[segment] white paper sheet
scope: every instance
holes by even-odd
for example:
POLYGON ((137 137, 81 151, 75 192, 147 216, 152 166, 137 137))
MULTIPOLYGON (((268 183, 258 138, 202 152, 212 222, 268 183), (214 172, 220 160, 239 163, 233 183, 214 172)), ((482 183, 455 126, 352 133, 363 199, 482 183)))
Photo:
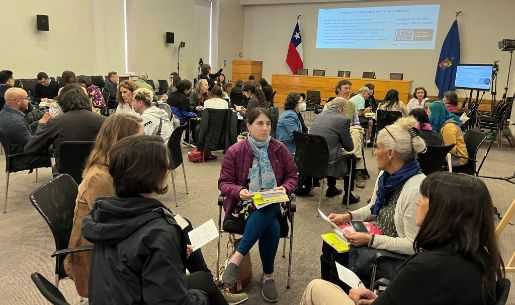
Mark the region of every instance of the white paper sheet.
POLYGON ((180 214, 178 214, 174 216, 174 218, 178 225, 184 230, 189 224, 180 214))
POLYGON ((348 285, 352 288, 364 287, 363 283, 355 273, 349 269, 343 266, 337 262, 335 262, 336 267, 339 279, 348 285))
POLYGON ((320 217, 332 226, 333 228, 338 230, 341 231, 341 229, 333 222, 332 222, 319 208, 318 211, 320 215, 320 217))
POLYGON ((215 225, 213 219, 208 220, 208 221, 194 229, 188 233, 194 251, 202 247, 219 236, 219 231, 215 225))

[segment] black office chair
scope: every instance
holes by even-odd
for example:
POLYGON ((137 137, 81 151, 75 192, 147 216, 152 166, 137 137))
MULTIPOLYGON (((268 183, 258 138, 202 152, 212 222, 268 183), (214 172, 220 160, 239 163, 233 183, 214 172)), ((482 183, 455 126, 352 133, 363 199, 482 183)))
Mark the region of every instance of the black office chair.
POLYGON ((390 76, 390 80, 403 80, 403 73, 390 73, 389 78, 390 76))
POLYGON ((271 117, 271 136, 275 138, 276 132, 279 116, 279 111, 278 107, 271 107, 267 110, 269 110, 271 117))
POLYGON ((82 181, 82 173, 85 167, 88 158, 93 147, 95 143, 94 141, 65 141, 61 144, 59 158, 59 163, 58 172, 67 174, 71 176, 75 181, 79 185, 82 181))
POLYGON ((308 75, 309 73, 308 74, 308 69, 304 69, 300 68, 302 69, 298 69, 296 74, 299 75, 308 75))
POLYGON ((325 72, 327 71, 320 69, 313 69, 312 75, 315 76, 325 76, 325 72))
MULTIPOLYGON (((376 135, 374 138, 374 148, 377 142, 377 136, 380 130, 382 129, 386 126, 393 124, 398 119, 402 116, 402 112, 398 111, 394 111, 382 110, 378 109, 376 112, 376 135)), ((374 149, 372 149, 372 157, 374 154, 374 149)))
POLYGON ((32 99, 34 98, 36 83, 37 85, 37 79, 22 79, 20 80, 23 85, 23 89, 27 92, 30 98, 32 99))
POLYGON ((146 82, 151 86, 154 91, 155 91, 156 88, 155 85, 154 81, 150 79, 146 80, 146 82))
POLYGON ((167 93, 169 89, 169 86, 167 80, 158 80, 158 85, 159 85, 158 89, 158 93, 156 94, 161 95, 167 93))
MULTIPOLYGON (((494 110, 491 115, 483 115, 479 116, 479 125, 482 130, 487 130, 491 134, 493 139, 490 148, 496 138, 499 138, 499 146, 502 147, 503 131, 507 120, 510 116, 512 108, 513 102, 513 97, 509 97, 504 101, 500 102, 494 110)), ((509 137, 507 137, 509 143, 511 144, 509 137)))
MULTIPOLYGON (((2 146, 5 156, 5 171, 6 175, 5 182, 4 213, 6 213, 7 209, 8 194, 9 186, 9 182, 10 174, 20 171, 29 170, 30 174, 35 168, 36 183, 38 176, 38 167, 29 168, 25 168, 21 169, 14 166, 14 161, 26 158, 30 154, 22 153, 11 153, 9 145, 10 142, 8 136, 0 129, 0 142, 2 146)), ((51 167, 50 156, 49 154, 48 159, 48 163, 39 167, 51 167)))
POLYGON ((42 275, 36 272, 31 274, 31 278, 34 283, 40 292, 45 298, 49 302, 54 305, 70 305, 60 291, 42 275))
POLYGON ((351 76, 351 71, 347 70, 339 70, 337 76, 340 77, 345 77, 347 78, 351 76))
POLYGON ((30 196, 30 201, 43 218, 47 223, 53 235, 56 247, 56 251, 50 255, 56 258, 55 272, 55 286, 59 287, 59 281, 67 276, 64 270, 63 262, 66 255, 73 253, 83 252, 92 250, 92 246, 79 247, 75 248, 68 248, 69 239, 71 234, 75 206, 75 202, 78 192, 78 187, 72 177, 66 174, 60 174, 57 177, 36 189, 30 196))
MULTIPOLYGON (((463 173, 471 175, 478 176, 480 168, 481 167, 477 168, 477 154, 479 149, 484 142, 487 136, 483 132, 474 130, 468 130, 464 135, 464 140, 467 150, 468 154, 467 163, 463 165, 457 166, 453 166, 452 170, 455 172, 463 173)), ((486 154, 482 160, 486 159, 486 154)))
POLYGON ((435 172, 443 171, 445 167, 444 166, 447 155, 450 151, 456 144, 452 144, 447 146, 427 146, 427 149, 425 153, 418 155, 418 161, 420 164, 421 169, 423 174, 428 175, 435 172))
POLYGON ((58 82, 59 87, 64 87, 65 85, 64 80, 61 76, 57 76, 56 78, 57 84, 58 82))
POLYGON ((90 81, 91 79, 92 84, 100 88, 101 89, 103 89, 105 85, 105 81, 103 76, 90 76, 90 81))
MULTIPOLYGON (((354 170, 355 156, 350 154, 344 155, 332 161, 329 161, 329 151, 327 143, 324 137, 316 135, 302 133, 294 130, 293 134, 296 147, 295 158, 299 175, 310 177, 315 181, 322 180, 318 205, 320 208, 323 197, 323 191, 325 184, 325 179, 327 175, 328 166, 344 159, 350 159, 349 176, 350 174, 349 181, 353 179, 352 174, 354 170)), ((350 182, 346 191, 349 195, 351 191, 351 184, 350 182)), ((350 196, 347 196, 347 209, 349 206, 350 196)))
POLYGON ((375 72, 363 72, 362 77, 363 78, 375 79, 376 77, 375 72))
POLYGON ((176 190, 174 174, 175 169, 182 165, 182 168, 186 190, 186 194, 189 194, 187 182, 185 169, 183 159, 181 148, 181 140, 183 132, 187 129, 187 124, 178 127, 174 129, 168 141, 168 148, 170 159, 170 168, 169 168, 172 179, 173 190, 174 194, 174 200, 176 204, 176 207, 178 207, 176 196, 176 190))
POLYGON ((494 303, 491 305, 506 305, 508 300, 508 295, 509 297, 511 283, 509 279, 505 278, 502 278, 497 281, 496 286, 496 299, 494 303))
POLYGON ((273 91, 272 95, 271 95, 269 103, 269 107, 274 107, 274 99, 277 92, 278 91, 273 91))
MULTIPOLYGON (((287 289, 290 289, 291 274, 294 228, 294 215, 296 211, 296 196, 293 194, 289 196, 289 200, 286 204, 286 208, 284 216, 279 218, 280 228, 280 237, 283 238, 283 250, 282 257, 285 258, 286 243, 286 239, 289 239, 289 253, 287 285, 287 289), (290 225, 287 225, 289 221, 290 225)), ((224 218, 223 215, 223 205, 225 197, 221 194, 218 198, 219 214, 218 224, 219 230, 219 234, 217 246, 217 263, 216 267, 217 273, 217 279, 220 279, 220 270, 221 238, 223 233, 243 235, 246 226, 246 222, 240 218, 231 216, 231 214, 224 218)))

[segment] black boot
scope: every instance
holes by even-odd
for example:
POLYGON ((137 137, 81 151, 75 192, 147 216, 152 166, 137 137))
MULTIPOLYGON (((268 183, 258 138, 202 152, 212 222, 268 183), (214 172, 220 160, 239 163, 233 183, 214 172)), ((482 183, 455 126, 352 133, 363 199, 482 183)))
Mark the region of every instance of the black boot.
POLYGON ((329 187, 326 191, 326 197, 333 197, 342 194, 342 190, 335 187, 329 187))
MULTIPOLYGON (((352 194, 352 191, 350 194, 349 200, 349 204, 354 204, 359 202, 360 200, 360 196, 352 194)), ((342 201, 342 205, 346 205, 347 203, 347 193, 343 196, 342 201)))

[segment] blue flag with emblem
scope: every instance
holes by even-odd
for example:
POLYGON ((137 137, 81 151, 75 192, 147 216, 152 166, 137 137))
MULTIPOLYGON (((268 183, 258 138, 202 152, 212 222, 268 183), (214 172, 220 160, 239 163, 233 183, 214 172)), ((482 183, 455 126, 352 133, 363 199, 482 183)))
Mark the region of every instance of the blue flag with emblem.
POLYGON ((439 90, 438 98, 442 98, 445 92, 455 90, 455 79, 457 66, 460 62, 460 43, 457 18, 453 23, 443 43, 436 71, 435 83, 439 90))

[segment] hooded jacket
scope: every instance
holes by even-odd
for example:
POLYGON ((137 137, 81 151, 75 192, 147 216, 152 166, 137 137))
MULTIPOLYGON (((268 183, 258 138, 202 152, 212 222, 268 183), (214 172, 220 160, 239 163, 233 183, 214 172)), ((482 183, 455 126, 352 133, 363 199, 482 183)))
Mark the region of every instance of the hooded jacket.
POLYGON ((172 123, 170 122, 168 113, 166 111, 155 106, 151 106, 144 111, 141 115, 143 122, 145 133, 147 135, 160 135, 164 140, 166 146, 172 133, 173 129, 172 123))
POLYGON ((132 198, 100 197, 96 201, 91 213, 85 217, 82 223, 82 233, 85 238, 94 244, 92 259, 90 265, 89 300, 90 305, 101 304, 182 304, 186 305, 201 304, 209 305, 207 297, 201 290, 186 289, 186 279, 184 263, 186 256, 186 242, 184 234, 175 221, 171 212, 158 200, 140 197, 132 198))

